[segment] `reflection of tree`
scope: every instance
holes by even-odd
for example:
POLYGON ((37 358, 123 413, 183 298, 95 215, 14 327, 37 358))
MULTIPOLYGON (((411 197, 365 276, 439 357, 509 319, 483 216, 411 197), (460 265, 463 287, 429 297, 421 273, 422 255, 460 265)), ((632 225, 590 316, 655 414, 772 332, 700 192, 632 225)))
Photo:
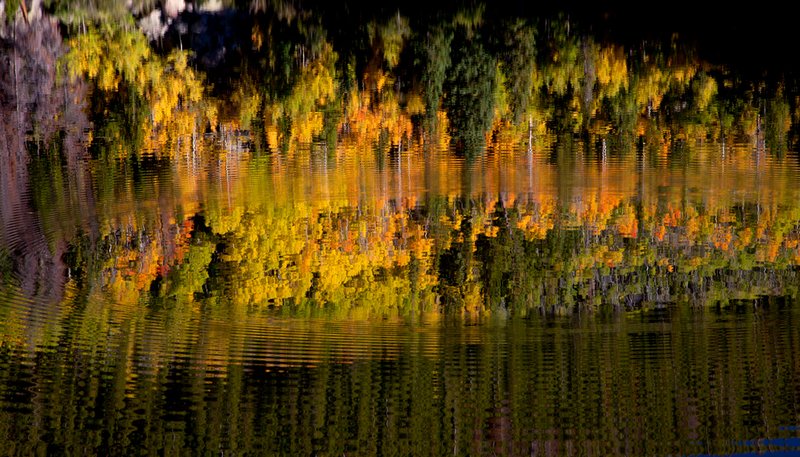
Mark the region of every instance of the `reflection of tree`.
POLYGON ((472 276, 473 252, 473 228, 471 218, 465 217, 462 221, 452 221, 458 224, 458 228, 450 235, 453 239, 450 246, 439 254, 438 261, 438 276, 440 280, 439 292, 442 298, 442 305, 445 311, 453 312, 468 311, 475 311, 474 294, 476 286, 472 276))
POLYGON ((778 91, 775 98, 767 100, 764 112, 764 138, 767 149, 779 156, 783 156, 786 152, 788 145, 788 133, 791 128, 791 122, 789 104, 782 98, 782 91, 778 91))
POLYGON ((502 38, 500 43, 498 43, 501 66, 506 78, 505 79, 506 90, 508 94, 511 114, 513 120, 516 124, 522 121, 522 117, 529 109, 530 98, 534 89, 532 80, 536 59, 536 43, 534 27, 520 19, 502 25, 499 34, 502 38))
POLYGON ((459 32, 453 42, 452 66, 446 88, 445 105, 458 150, 469 157, 477 157, 485 148, 485 136, 491 125, 494 115, 494 104, 496 68, 496 61, 486 50, 478 34, 468 38, 464 32, 459 32))
POLYGON ((70 49, 63 59, 71 77, 85 77, 92 81, 97 89, 93 94, 92 113, 99 122, 98 131, 111 137, 100 137, 105 143, 102 148, 116 148, 109 157, 124 157, 141 149, 142 138, 158 144, 174 144, 180 136, 197 134, 197 125, 208 114, 202 110, 191 111, 191 105, 201 99, 202 89, 199 75, 189 66, 186 52, 174 51, 164 57, 155 54, 142 34, 128 25, 111 22, 97 27, 92 27, 68 41, 70 49))
POLYGON ((442 95, 447 72, 450 66, 450 57, 452 37, 452 32, 448 31, 441 23, 430 28, 423 39, 423 66, 421 78, 424 96, 425 113, 429 124, 434 124, 442 95))

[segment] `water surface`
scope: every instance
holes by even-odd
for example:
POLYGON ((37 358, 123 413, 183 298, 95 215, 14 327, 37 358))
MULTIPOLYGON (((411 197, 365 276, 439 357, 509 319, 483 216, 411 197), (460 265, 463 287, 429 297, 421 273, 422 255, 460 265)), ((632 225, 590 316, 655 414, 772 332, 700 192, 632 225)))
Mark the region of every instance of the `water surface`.
POLYGON ((365 12, 346 21, 323 7, 252 4, 251 8, 170 12, 135 4, 132 11, 69 5, 5 26, 0 46, 0 114, 0 383, 0 454, 448 455, 717 455, 800 451, 800 365, 796 364, 800 241, 797 77, 769 69, 746 73, 709 60, 679 41, 622 43, 603 40, 562 16, 499 14, 486 6, 446 9, 428 18, 413 12, 365 12))

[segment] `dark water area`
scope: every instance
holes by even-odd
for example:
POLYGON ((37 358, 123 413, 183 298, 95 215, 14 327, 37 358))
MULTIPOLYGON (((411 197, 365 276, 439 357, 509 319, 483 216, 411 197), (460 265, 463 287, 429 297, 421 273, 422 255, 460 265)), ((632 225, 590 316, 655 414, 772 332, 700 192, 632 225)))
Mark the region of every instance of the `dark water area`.
POLYGON ((6 347, 0 357, 3 411, 0 418, 5 437, 3 453, 149 454, 424 455, 721 455, 797 451, 798 366, 792 353, 798 348, 796 303, 774 301, 712 309, 678 311, 669 308, 625 315, 495 321, 466 326, 461 322, 358 322, 312 318, 297 320, 262 312, 234 330, 229 315, 213 319, 186 316, 185 335, 166 334, 164 320, 179 318, 177 310, 146 315, 103 332, 101 347, 73 332, 69 340, 33 352, 6 347), (157 348, 168 342, 168 352, 157 348))
POLYGON ((800 334, 798 330, 800 278, 800 96, 794 59, 782 51, 792 32, 789 16, 776 9, 702 11, 685 2, 653 13, 613 3, 532 6, 528 3, 208 2, 26 2, 5 2, 0 46, 0 455, 791 455, 800 451, 800 334))

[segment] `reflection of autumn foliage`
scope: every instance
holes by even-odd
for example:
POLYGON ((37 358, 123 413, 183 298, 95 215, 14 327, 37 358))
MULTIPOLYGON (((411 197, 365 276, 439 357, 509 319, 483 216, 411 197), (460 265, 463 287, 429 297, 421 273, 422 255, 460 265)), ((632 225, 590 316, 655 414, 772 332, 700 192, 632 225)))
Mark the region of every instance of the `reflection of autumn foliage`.
MULTIPOLYGON (((398 300, 411 289, 426 292, 424 308, 438 308, 436 295, 448 290, 437 264, 448 249, 476 249, 478 239, 500 240, 509 230, 531 246, 552 241, 555 233, 578 230, 589 247, 536 267, 557 272, 573 271, 577 282, 650 265, 665 272, 689 272, 725 259, 728 265, 752 265, 756 262, 794 262, 793 244, 782 245, 782 232, 769 228, 774 212, 762 210, 755 226, 735 214, 735 202, 724 190, 753 184, 752 159, 743 143, 727 145, 724 167, 713 167, 713 150, 699 149, 692 154, 703 167, 687 175, 673 170, 669 161, 654 161, 644 172, 626 158, 588 155, 565 162, 553 161, 551 150, 560 138, 549 129, 551 115, 532 104, 527 124, 497 120, 491 146, 496 152, 475 167, 447 157, 448 131, 419 132, 396 91, 393 76, 383 69, 372 69, 344 95, 337 94, 336 54, 326 46, 302 66, 291 91, 283 98, 237 95, 251 109, 258 104, 260 113, 246 115, 251 120, 260 115, 267 144, 283 151, 245 167, 254 158, 242 149, 235 119, 220 123, 220 143, 192 136, 172 146, 152 135, 145 149, 169 150, 165 165, 178 174, 174 203, 153 206, 130 198, 123 187, 108 193, 118 201, 100 199, 102 209, 118 215, 105 220, 108 230, 124 226, 124 233, 141 233, 145 244, 116 243, 115 261, 106 267, 103 282, 114 285, 134 303, 154 290, 164 297, 214 296, 244 307, 287 304, 340 304, 342 309, 379 306, 399 310, 406 306, 398 300), (170 217, 169 230, 152 237, 153 217, 138 219, 132 226, 119 217, 131 211, 174 211, 182 200, 182 218, 170 217), (333 151, 314 142, 323 134, 331 106, 343 109, 333 151), (702 205, 674 192, 656 193, 668 183, 673 188, 705 188, 709 178, 712 185, 702 205), (203 203, 206 233, 186 244, 173 235, 188 236, 193 232, 189 217, 203 203), (499 225, 489 196, 498 194, 514 215, 499 225), (417 209, 431 204, 423 192, 442 196, 440 213, 422 215, 417 209), (524 157, 520 157, 517 137, 537 137, 524 157), (470 198, 466 208, 459 198, 465 191, 482 194, 481 204, 470 198), (221 190, 230 195, 209 206, 202 201, 221 190), (631 247, 643 239, 649 239, 649 251, 631 247), (633 197, 641 192, 648 197, 642 202, 633 197), (690 246, 706 246, 711 251, 698 251, 690 246), (469 220, 470 232, 461 228, 469 220)), ((467 286, 446 292, 459 303, 475 309, 497 306, 492 298, 477 299, 488 291, 474 267, 465 267, 467 286)), ((610 61, 617 53, 598 47, 597 85, 610 84, 609 68, 626 68, 610 61)), ((570 285, 572 302, 608 295, 607 287, 570 285)), ((766 163, 759 181, 784 186, 783 168, 766 163)), ((668 91, 689 77, 676 70, 660 90, 668 91)), ((549 286, 546 281, 527 293, 530 307, 549 286)), ((602 137, 614 129, 593 126, 590 134, 602 137)), ((779 186, 768 198, 784 198, 788 190, 779 186)), ((155 182, 154 196, 164 191, 166 183, 155 182)), ((180 138, 192 132, 179 129, 168 136, 180 138)), ((220 112, 209 98, 205 112, 220 112)), ((439 111, 439 123, 447 125, 447 112, 439 111)), ((659 101, 650 102, 640 109, 657 109, 659 101)), ((180 60, 168 61, 173 69, 183 68, 180 60)), ((617 81, 617 94, 631 87, 617 81)), ((168 123, 159 127, 163 133, 175 128, 168 123)), ((177 110, 174 115, 192 115, 192 111, 177 110)), ((555 79, 547 87, 560 90, 555 79)), ((591 46, 577 54, 586 56, 591 46)))
MULTIPOLYGON (((200 100, 203 92, 200 75, 188 65, 187 52, 175 51, 163 57, 152 51, 144 35, 130 25, 126 27, 110 22, 89 29, 68 41, 69 52, 63 58, 71 77, 85 77, 94 82, 96 88, 103 94, 129 92, 143 98, 147 104, 139 109, 146 109, 148 116, 139 116, 147 121, 131 128, 142 128, 146 142, 144 150, 160 150, 161 145, 172 143, 180 137, 196 135, 200 124, 207 114, 204 110, 192 109, 194 104, 200 100)), ((123 157, 131 152, 119 145, 119 155, 123 157)))
MULTIPOLYGON (((93 86, 91 110, 101 136, 92 141, 112 151, 91 167, 101 183, 96 190, 99 231, 110 255, 94 266, 94 278, 121 303, 134 304, 146 299, 193 300, 197 297, 230 302, 241 309, 286 305, 371 309, 375 312, 439 308, 443 300, 477 312, 509 302, 503 289, 527 283, 525 307, 603 301, 619 302, 641 285, 630 279, 642 268, 682 274, 765 264, 794 265, 798 252, 786 202, 785 168, 769 163, 762 148, 754 158, 762 176, 752 179, 753 157, 743 141, 726 142, 721 167, 716 149, 692 148, 690 168, 684 146, 701 139, 715 145, 725 134, 757 141, 767 121, 754 114, 755 97, 748 92, 734 107, 723 98, 741 89, 722 71, 713 72, 687 55, 635 52, 571 34, 553 24, 550 39, 534 42, 533 25, 513 21, 497 44, 478 32, 482 21, 439 23, 423 37, 408 32, 409 20, 400 16, 371 28, 374 55, 359 75, 352 61, 340 60, 337 43, 320 34, 305 35, 299 44, 267 27, 253 29, 253 36, 264 42, 251 52, 288 71, 283 83, 246 72, 231 99, 214 95, 183 51, 156 53, 135 28, 109 24, 92 27, 71 37, 64 61, 71 75, 93 86), (467 121, 452 116, 471 95, 487 96, 479 110, 494 117, 488 131, 471 133, 486 139, 486 153, 474 164, 449 154, 467 121), (406 80, 402 49, 423 49, 421 56, 448 55, 453 68, 422 63, 427 75, 423 82, 406 80), (755 208, 736 209, 737 201, 723 189, 759 186, 772 186, 755 208), (480 78, 469 71, 472 58, 491 70, 493 83, 471 91, 480 78), (480 250, 490 249, 534 262, 498 263, 480 250), (453 45, 450 26, 458 28, 455 44, 466 42, 478 57, 445 49, 453 45), (106 119, 120 119, 141 136, 112 129, 106 119), (671 189, 708 189, 701 199, 671 189), (412 41, 436 38, 433 49, 412 41), (463 263, 456 269, 442 266, 454 258, 463 263), (447 103, 430 100, 432 93, 449 99, 447 103), (419 122, 424 113, 438 128, 419 122), (219 140, 202 137, 207 127, 219 140), (295 51, 280 57, 280 49, 295 51)), ((775 100, 768 111, 782 131, 791 126, 788 108, 775 100)))
MULTIPOLYGON (((312 143, 322 143, 327 155, 357 152, 359 156, 467 143, 481 146, 486 139, 487 151, 508 152, 522 147, 544 149, 549 134, 582 135, 589 145, 611 145, 621 154, 627 154, 637 137, 650 152, 664 155, 687 142, 743 136, 761 141, 777 153, 784 153, 792 118, 785 91, 779 87, 763 116, 758 116, 760 100, 748 85, 732 75, 702 63, 680 47, 631 49, 596 41, 591 36, 570 32, 566 22, 556 20, 548 24, 547 39, 542 39, 535 24, 521 20, 492 25, 500 35, 479 33, 486 26, 477 14, 458 13, 450 20, 418 25, 424 34, 411 33, 416 25, 400 14, 364 24, 360 30, 369 49, 354 61, 338 55, 351 44, 328 39, 320 23, 287 23, 284 13, 268 9, 251 19, 253 34, 242 34, 245 62, 238 71, 240 82, 229 96, 211 95, 211 88, 187 60, 188 53, 178 49, 160 56, 131 24, 96 26, 72 38, 66 61, 71 74, 89 77, 101 91, 121 91, 122 85, 145 99, 147 116, 137 115, 146 142, 135 150, 158 151, 191 141, 207 127, 214 131, 252 130, 259 148, 292 154, 312 143), (466 113, 478 109, 485 119, 475 124, 466 113), (424 73, 419 81, 407 75, 421 67, 424 73), (469 73, 478 63, 487 69, 477 76, 469 73), (419 132, 421 115, 431 122, 419 132), (440 128, 427 131, 438 122, 440 128)), ((118 155, 130 152, 121 146, 118 155)))
POLYGON ((209 226, 224 246, 219 258, 221 275, 211 281, 220 288, 220 294, 235 303, 250 306, 287 303, 302 303, 309 298, 321 304, 333 303, 345 310, 352 306, 376 306, 368 297, 378 294, 390 301, 380 301, 376 313, 392 311, 412 287, 406 274, 413 260, 416 269, 426 273, 415 277, 413 287, 423 291, 435 281, 430 275, 430 241, 424 238, 424 229, 409 219, 407 212, 396 212, 381 208, 362 207, 357 210, 335 206, 316 208, 304 205, 293 207, 274 207, 270 204, 221 217, 209 213, 209 226))
MULTIPOLYGON (((534 55, 519 39, 535 35, 520 22, 505 43, 480 43, 480 50, 503 49, 493 65, 492 120, 483 153, 472 162, 450 153, 454 103, 439 103, 443 84, 437 67, 420 83, 403 73, 403 55, 414 50, 420 36, 437 37, 436 56, 450 45, 449 28, 416 35, 400 14, 372 27, 373 58, 360 75, 323 36, 309 55, 290 59, 291 80, 279 90, 251 74, 230 98, 212 92, 185 52, 157 54, 134 29, 93 27, 69 40, 73 83, 58 81, 55 63, 62 52, 55 24, 43 23, 0 45, 0 82, 0 289, 6 303, 16 303, 18 291, 38 316, 11 311, 0 320, 1 346, 46 348, 22 367, 39 401, 64 378, 91 379, 80 392, 68 392, 64 418, 108 393, 121 415, 107 424, 109 441, 141 424, 170 427, 172 437, 186 433, 156 414, 165 396, 152 379, 192 378, 193 395, 220 405, 192 418, 191 426, 216 435, 238 417, 244 431, 259 426, 250 417, 286 418, 257 404, 275 391, 253 396, 255 370, 312 366, 337 350, 341 358, 289 393, 294 408, 307 408, 310 390, 334 408, 348 408, 330 388, 365 393, 354 400, 367 409, 387 408, 384 395, 371 396, 368 382, 386 374, 386 361, 415 346, 386 341, 386 326, 365 334, 357 320, 436 322, 448 313, 469 317, 569 313, 575 310, 636 309, 670 303, 697 305, 799 293, 800 209, 794 166, 774 155, 797 119, 796 102, 786 103, 780 91, 764 104, 752 92, 739 97, 737 81, 680 56, 648 55, 561 33, 555 46, 541 39, 534 55), (273 322, 273 315, 335 315, 343 331, 317 353, 307 353, 300 343, 329 332, 330 321, 273 322), (75 357, 74 370, 48 369, 57 357, 75 357), (359 341, 359 352, 339 351, 344 340, 359 341), (87 157, 86 149, 104 144, 110 153, 87 157), (86 140, 85 101, 95 126, 86 140), (140 134, 111 129, 112 118, 140 134), (373 369, 365 353, 383 358, 373 369)), ((443 405, 424 373, 462 387, 464 372, 478 380, 497 377, 494 364, 474 365, 475 337, 469 327, 456 326, 430 341, 460 345, 446 350, 469 365, 440 374, 438 362, 409 358, 417 371, 399 383, 418 390, 394 389, 415 412, 418 442, 427 443, 429 427, 444 410, 468 423, 488 423, 492 437, 507 441, 510 418, 502 400, 506 383, 473 382, 467 405, 443 405)), ((583 359, 604 367, 640 362, 626 354, 641 332, 621 332, 620 348, 583 359)), ((528 374, 549 328, 534 343, 496 365, 518 364, 528 374)), ((300 455, 320 451, 295 424, 291 445, 300 455)), ((63 420, 71 437, 107 433, 73 420, 63 420)), ((553 430, 549 415, 525 416, 527 430, 553 430)), ((452 21, 479 37, 479 13, 452 21)), ((265 43, 253 52, 282 45, 263 28, 252 33, 265 43)), ((676 408, 647 409, 653 424, 669 422, 658 413, 676 408)), ((39 409, 44 421, 59 419, 50 403, 39 409)), ((531 341, 532 326, 520 330, 519 341, 531 341)), ((557 379, 516 391, 564 384, 557 379)), ((451 450, 436 439, 430 443, 435 452, 451 450)), ((664 389, 690 385, 670 379, 664 389)), ((474 453, 492 450, 478 442, 474 453)), ((423 325, 412 332, 440 331, 423 325)), ((164 444, 148 442, 158 453, 164 444)))
MULTIPOLYGON (((388 167, 377 182, 372 182, 358 165, 344 158, 321 175, 330 187, 317 185, 320 175, 286 170, 280 161, 262 163, 265 168, 240 177, 229 190, 207 201, 201 228, 190 219, 172 219, 163 235, 152 236, 152 229, 134 233, 132 240, 148 240, 148 244, 120 242, 102 281, 110 285, 136 302, 159 284, 159 296, 183 300, 203 295, 242 309, 277 306, 334 308, 342 313, 392 314, 457 305, 472 313, 502 305, 518 309, 611 303, 632 305, 648 301, 730 299, 731 290, 715 289, 688 296, 679 279, 700 275, 712 285, 721 271, 751 273, 756 267, 781 268, 797 265, 800 212, 765 200, 760 207, 740 207, 730 195, 716 195, 703 205, 682 201, 678 194, 637 203, 636 192, 622 177, 635 171, 584 169, 585 183, 603 183, 604 188, 584 187, 585 196, 576 193, 567 207, 557 199, 547 181, 556 177, 556 170, 538 162, 534 193, 521 194, 501 191, 492 177, 494 172, 506 172, 505 185, 521 188, 524 182, 508 181, 510 171, 487 163, 481 192, 467 199, 443 197, 421 200, 414 185, 398 190, 392 183, 404 172, 410 180, 422 178, 415 171, 388 167), (372 185, 373 200, 364 200, 357 189, 372 185), (460 268, 442 267, 453 262, 464 262, 460 268), (398 191, 409 192, 400 201, 398 191), (499 194, 504 204, 496 207, 499 194)), ((729 179, 741 179, 748 166, 745 153, 728 162, 729 179)), ((680 182, 680 175, 653 178, 649 185, 657 185, 661 178, 680 182)), ((752 285, 740 289, 737 294, 755 293, 752 285)), ((703 179, 700 170, 689 179, 703 179)))

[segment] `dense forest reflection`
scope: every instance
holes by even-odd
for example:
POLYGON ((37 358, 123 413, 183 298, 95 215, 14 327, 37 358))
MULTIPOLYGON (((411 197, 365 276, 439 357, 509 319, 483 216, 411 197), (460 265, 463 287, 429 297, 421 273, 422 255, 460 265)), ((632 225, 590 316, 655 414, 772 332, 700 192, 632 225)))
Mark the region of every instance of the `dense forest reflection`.
MULTIPOLYGON (((630 309, 670 303, 711 304, 766 295, 796 295, 800 208, 797 190, 797 83, 775 75, 760 80, 744 79, 725 67, 708 64, 679 42, 643 43, 632 47, 600 41, 563 17, 487 17, 494 13, 481 5, 420 17, 395 10, 358 23, 280 2, 209 10, 201 4, 173 12, 136 4, 129 10, 99 4, 63 5, 55 1, 26 22, 18 19, 4 27, 2 88, 2 279, 4 293, 53 304, 65 300, 109 300, 123 308, 187 306, 236 313, 281 306, 288 312, 375 316, 449 312, 457 314, 563 312, 607 306, 630 309)), ((6 320, 4 333, 22 329, 6 320)))
MULTIPOLYGON (((797 326, 800 279, 800 86, 786 66, 749 67, 746 74, 670 33, 611 40, 581 15, 523 7, 521 2, 442 2, 444 6, 355 1, 0 0, 0 437, 2 455, 60 454, 519 455, 684 455, 797 450, 800 397, 797 326)), ((729 25, 734 13, 724 10, 709 25, 708 38, 729 25)), ((677 7, 664 11, 662 25, 689 14, 677 7)), ((629 24, 650 29, 652 20, 629 24)))

